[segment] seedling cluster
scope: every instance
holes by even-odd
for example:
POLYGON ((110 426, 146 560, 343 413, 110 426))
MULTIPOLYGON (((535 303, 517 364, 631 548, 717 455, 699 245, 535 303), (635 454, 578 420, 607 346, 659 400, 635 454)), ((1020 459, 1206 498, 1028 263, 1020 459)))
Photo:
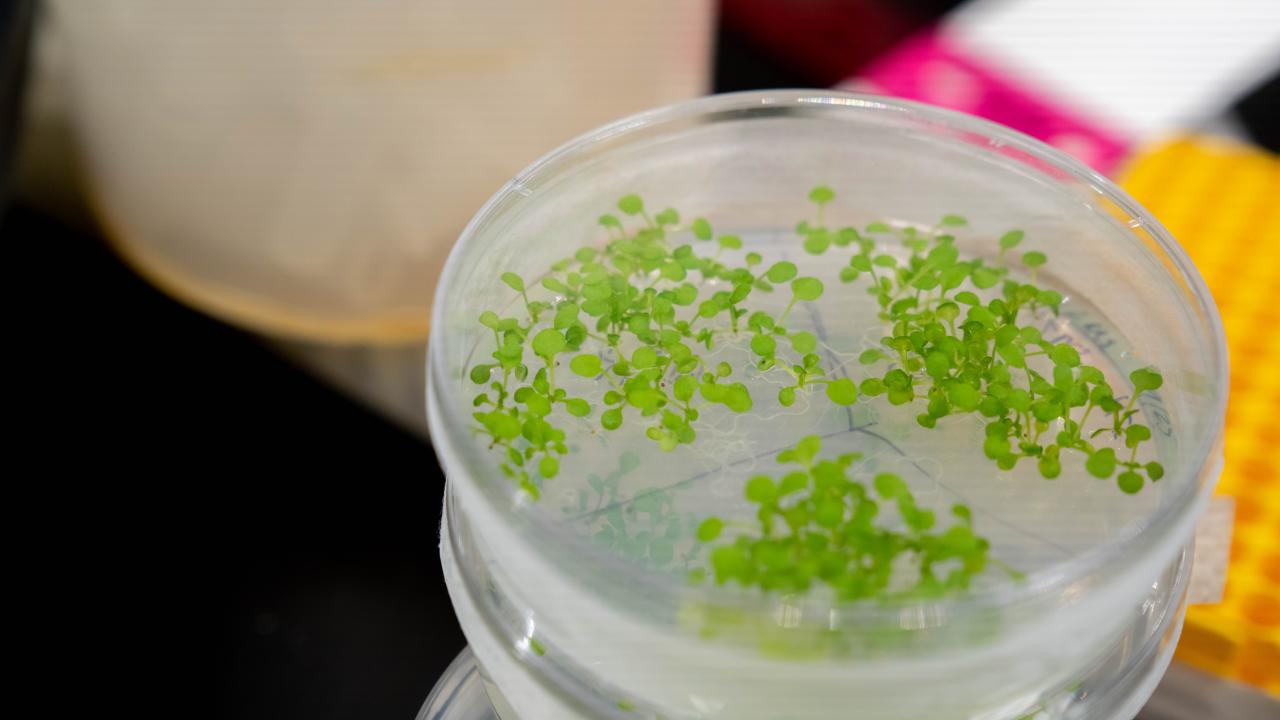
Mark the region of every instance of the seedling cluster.
MULTIPOLYGON (((928 233, 909 226, 895 232, 910 255, 904 260, 883 251, 868 236, 894 233, 884 224, 871 225, 856 241, 857 249, 840 275, 842 282, 856 282, 865 275, 888 331, 877 348, 865 350, 858 360, 873 373, 858 385, 863 396, 885 396, 889 404, 923 403, 917 422, 930 429, 947 416, 976 413, 986 420, 983 453, 1005 471, 1024 459, 1035 462, 1042 477, 1053 480, 1061 474, 1064 451, 1077 451, 1093 476, 1108 479, 1119 469, 1118 486, 1127 493, 1139 492, 1147 479, 1157 482, 1164 474, 1159 462, 1138 462, 1139 447, 1152 437, 1148 426, 1132 422, 1140 394, 1160 389, 1163 379, 1154 368, 1137 369, 1129 375, 1134 390, 1122 404, 1099 368, 1082 363, 1079 351, 1068 342, 1052 342, 1044 338, 1034 322, 1042 309, 1056 314, 1063 299, 1059 292, 1010 279, 1006 258, 1025 238, 1022 230, 1009 231, 999 238, 998 265, 987 265, 981 259, 961 260, 948 228, 967 225, 965 218, 948 214, 928 233), (1096 444, 1098 438, 1123 438, 1127 459, 1110 446, 1096 444), (1104 422, 1090 431, 1086 425, 1091 417, 1104 422)), ((1040 251, 1028 251, 1019 257, 1032 279, 1048 259, 1040 251)), ((810 237, 830 234, 826 229, 801 225, 800 232, 810 237)))
MULTIPOLYGON (((795 277, 795 267, 783 262, 762 270, 760 254, 748 251, 739 266, 720 260, 725 252, 739 253, 743 241, 735 235, 715 236, 709 222, 699 218, 681 230, 679 214, 672 208, 650 215, 640 198, 632 194, 619 200, 618 211, 642 224, 630 233, 616 214, 601 215, 599 223, 611 237, 603 248, 585 247, 555 265, 538 283, 554 300, 532 300, 524 280, 509 272, 500 279, 521 295, 523 316, 503 318, 488 310, 479 319, 494 335, 493 363, 471 367, 470 379, 489 388, 472 399, 479 428, 504 455, 501 470, 537 498, 540 480, 556 476, 560 457, 567 453, 564 431, 547 420, 559 405, 570 415, 585 417, 597 410, 600 428, 617 431, 628 417, 645 424, 645 434, 667 451, 696 440, 696 424, 704 408, 717 404, 739 414, 751 410, 754 401, 746 385, 733 377, 737 370, 727 362, 709 363, 704 356, 726 337, 753 331, 752 345, 761 355, 763 371, 776 366, 793 376, 796 389, 827 386, 811 332, 788 333, 783 323, 797 302, 815 302, 823 293, 823 283, 814 277, 795 277), (602 394, 592 399, 570 397, 556 382, 556 370, 563 363, 574 374, 598 381, 602 394), (752 293, 779 290, 790 292, 791 302, 778 317, 748 307, 752 293), (683 234, 715 250, 697 253, 692 244, 672 241, 683 234), (794 362, 780 364, 780 357, 793 357, 794 362)), ((847 379, 828 394, 847 405, 856 399, 856 390, 847 379)))
MULTIPOLYGON (((999 238, 995 262, 961 258, 953 233, 968 224, 962 216, 946 215, 932 229, 873 223, 862 229, 826 226, 825 210, 836 194, 821 185, 810 192, 816 216, 797 225, 798 247, 810 255, 840 255, 839 270, 825 282, 863 283, 886 329, 877 346, 865 348, 857 358, 861 380, 847 378, 820 355, 818 337, 791 324, 795 307, 820 300, 827 288, 822 277, 802 276, 796 264, 783 260, 768 265, 736 235, 716 233, 704 217, 683 224, 676 209, 651 212, 637 195, 625 195, 599 222, 607 241, 579 249, 534 282, 508 272, 500 280, 518 294, 520 311, 510 318, 487 310, 478 319, 493 335, 492 361, 470 368, 469 378, 483 389, 474 398, 476 429, 501 456, 500 469, 535 499, 568 452, 562 414, 590 419, 607 433, 637 422, 649 438, 667 452, 697 441, 699 420, 713 406, 746 414, 756 400, 742 379, 750 374, 776 384, 779 404, 792 407, 802 395, 819 394, 840 407, 883 396, 890 405, 916 407, 919 426, 933 428, 959 414, 980 417, 986 429, 981 451, 1002 471, 1030 461, 1046 479, 1058 478, 1066 461, 1080 461, 1089 473, 1133 494, 1164 475, 1160 463, 1138 457, 1152 431, 1134 420, 1140 395, 1160 389, 1163 377, 1152 367, 1131 372, 1132 393, 1118 396, 1100 369, 1084 363, 1075 347, 1043 338, 1036 321, 1058 311, 1064 297, 1034 284, 1048 257, 1036 250, 1018 253, 1025 233, 1013 229, 999 238), (749 346, 748 360, 737 365, 708 358, 724 342, 749 346), (565 372, 593 381, 596 392, 575 398, 562 386, 565 372), (787 301, 779 313, 766 310, 782 303, 758 303, 760 295, 781 293, 787 301), (1017 265, 1031 282, 1016 279, 1009 268, 1017 265)), ((985 562, 985 544, 969 530, 967 508, 956 507, 957 526, 932 535, 933 514, 917 509, 903 481, 885 474, 873 480, 874 494, 848 476, 850 457, 818 461, 816 440, 809 438, 779 458, 802 466, 779 481, 757 476, 747 484, 747 498, 759 506, 760 532, 741 536, 711 553, 715 579, 797 591, 819 578, 850 599, 883 592, 894 556, 909 551, 919 558, 921 593, 964 587, 985 562), (896 504, 907 530, 899 535, 873 526, 877 498, 896 504), (961 561, 942 579, 930 569, 942 557, 961 561)), ((701 525, 707 542, 719 536, 715 517, 701 525)))
MULTIPOLYGON (((850 471, 861 456, 850 454, 820 460, 821 440, 811 435, 779 454, 777 461, 792 468, 780 478, 760 474, 748 480, 744 492, 747 500, 757 506, 758 528, 745 528, 731 543, 718 545, 709 555, 716 583, 733 582, 786 593, 805 593, 817 582, 830 586, 841 601, 892 595, 932 597, 968 588, 972 578, 986 568, 989 544, 972 532, 970 508, 958 504, 950 508, 955 522, 943 532, 935 531, 935 513, 919 507, 907 484, 897 475, 882 472, 869 479, 851 479, 850 471), (895 508, 904 530, 890 529, 880 511, 883 504, 895 508), (903 566, 911 568, 915 578, 908 581, 901 576, 903 566)), ((716 542, 728 524, 716 516, 703 520, 696 534, 703 543, 716 542)), ((701 582, 706 571, 693 570, 690 579, 701 582)))

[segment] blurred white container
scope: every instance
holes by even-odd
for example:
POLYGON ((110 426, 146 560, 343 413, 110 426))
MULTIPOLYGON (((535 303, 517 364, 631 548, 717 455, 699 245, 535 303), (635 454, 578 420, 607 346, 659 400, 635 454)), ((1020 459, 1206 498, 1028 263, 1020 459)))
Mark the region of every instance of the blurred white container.
POLYGON ((709 54, 710 0, 649 0, 635 4, 590 0, 348 0, 333 2, 228 0, 174 3, 169 0, 52 0, 56 30, 65 39, 69 100, 91 200, 118 249, 144 274, 172 294, 217 316, 268 333, 329 342, 405 342, 425 337, 435 279, 453 241, 476 209, 509 177, 547 149, 607 119, 704 92, 709 54))

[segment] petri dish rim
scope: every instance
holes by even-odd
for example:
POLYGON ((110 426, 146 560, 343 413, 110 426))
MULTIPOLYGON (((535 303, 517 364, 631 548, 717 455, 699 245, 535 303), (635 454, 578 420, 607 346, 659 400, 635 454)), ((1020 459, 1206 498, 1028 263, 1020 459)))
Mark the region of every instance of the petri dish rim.
MULTIPOLYGON (((1209 416, 1200 437, 1193 439, 1194 458, 1182 470, 1183 488, 1152 515, 1144 529, 1135 536, 1118 536, 1084 553, 1030 572, 1022 583, 1007 583, 981 594, 952 596, 939 599, 837 605, 857 618, 869 615, 893 618, 904 608, 930 608, 930 615, 952 621, 996 607, 1008 608, 1022 605, 1088 577, 1113 564, 1123 567, 1125 558, 1134 562, 1184 528, 1207 500, 1215 483, 1193 481, 1213 471, 1225 416, 1228 360, 1221 318, 1201 275, 1169 232, 1137 202, 1107 178, 1047 144, 1004 126, 965 114, 910 101, 842 91, 801 89, 739 92, 704 97, 650 110, 617 120, 578 137, 545 154, 511 179, 486 202, 464 229, 445 263, 433 305, 427 365, 427 400, 432 440, 448 478, 450 470, 469 476, 494 472, 460 423, 444 421, 446 408, 466 407, 444 357, 445 312, 469 246, 484 240, 485 230, 512 205, 530 196, 541 181, 571 171, 574 163, 632 135, 701 122, 748 118, 753 113, 767 115, 811 111, 836 112, 843 107, 855 112, 897 114, 915 122, 940 127, 958 137, 986 138, 988 146, 1016 156, 1047 174, 1057 174, 1091 190, 1128 216, 1130 228, 1143 228, 1166 258, 1171 279, 1185 289, 1190 307, 1208 333, 1210 385, 1214 390, 1209 416)), ((523 535, 544 541, 539 551, 552 558, 565 555, 554 548, 570 549, 591 561, 573 564, 626 574, 633 583, 642 577, 644 586, 675 595, 689 590, 683 579, 641 570, 586 543, 545 514, 522 512, 529 500, 509 482, 479 483, 482 494, 502 516, 520 514, 523 535)), ((698 596, 722 606, 771 608, 759 598, 716 586, 698 588, 698 596)))

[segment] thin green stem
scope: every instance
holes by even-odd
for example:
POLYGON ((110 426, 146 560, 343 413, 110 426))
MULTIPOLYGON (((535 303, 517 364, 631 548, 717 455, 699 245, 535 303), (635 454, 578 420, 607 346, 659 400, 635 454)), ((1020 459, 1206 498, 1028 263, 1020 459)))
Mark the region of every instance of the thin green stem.
POLYGON ((797 296, 793 295, 790 301, 775 323, 780 326, 787 318, 798 300, 797 296))
POLYGON ((1086 405, 1085 410, 1079 423, 1078 427, 1080 432, 1083 433, 1085 429, 1085 424, 1090 414, 1095 406, 1091 398, 1086 405))
POLYGON ((1136 390, 1131 397, 1120 413, 1118 417, 1123 418, 1133 409, 1142 391, 1140 390, 1136 390))

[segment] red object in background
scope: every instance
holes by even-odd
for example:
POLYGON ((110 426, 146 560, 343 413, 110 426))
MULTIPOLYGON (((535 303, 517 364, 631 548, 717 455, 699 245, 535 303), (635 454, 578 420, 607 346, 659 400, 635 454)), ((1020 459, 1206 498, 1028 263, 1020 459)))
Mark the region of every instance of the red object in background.
POLYGON ((833 85, 854 75, 872 60, 933 20, 904 11, 899 3, 868 0, 720 0, 721 23, 751 41, 778 61, 786 64, 818 85, 833 85))
POLYGON ((1036 87, 1006 74, 1000 67, 967 55, 933 30, 938 12, 957 3, 944 0, 720 0, 721 24, 779 64, 786 66, 804 82, 816 86, 846 85, 937 105, 984 117, 1030 134, 1107 173, 1125 154, 1129 139, 1122 133, 1038 91, 1036 87))
POLYGON ((979 116, 1019 130, 1052 145, 1104 173, 1113 170, 1127 153, 1130 137, 1104 122, 1077 111, 1056 97, 1044 95, 1031 84, 1008 75, 998 66, 968 54, 948 40, 944 34, 924 30, 868 65, 854 82, 863 89, 927 103, 979 116))

